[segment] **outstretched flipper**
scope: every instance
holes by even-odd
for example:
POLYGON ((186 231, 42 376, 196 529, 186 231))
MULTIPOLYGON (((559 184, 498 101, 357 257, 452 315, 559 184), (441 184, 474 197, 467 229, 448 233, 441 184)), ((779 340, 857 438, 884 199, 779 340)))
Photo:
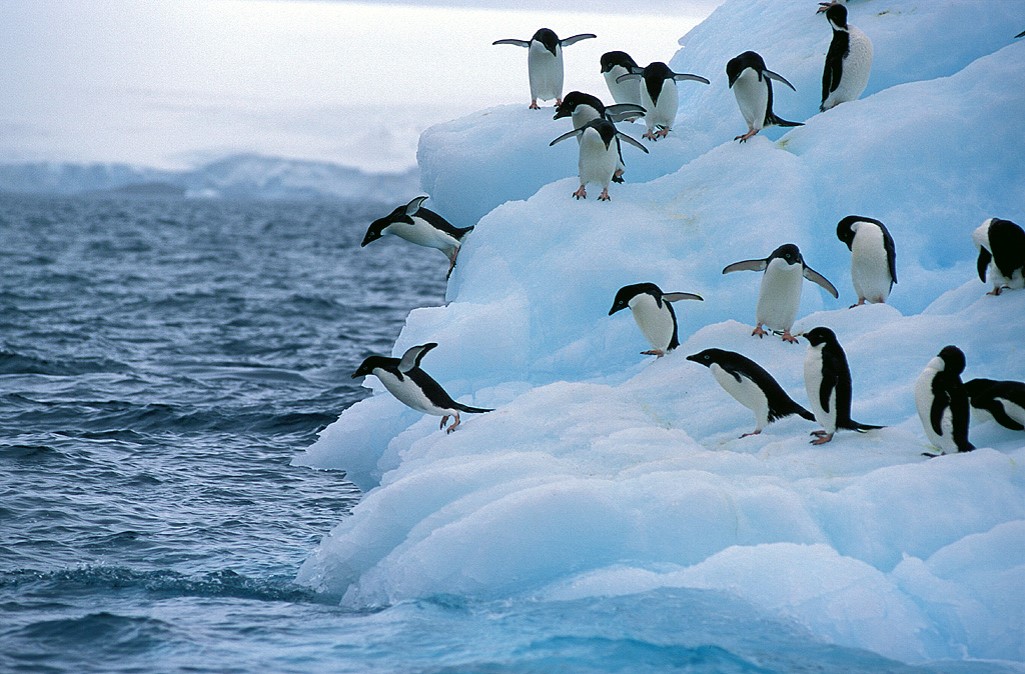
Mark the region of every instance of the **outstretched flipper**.
POLYGON ((804 278, 815 283, 820 286, 828 292, 835 298, 838 298, 838 292, 834 285, 818 272, 809 267, 805 266, 803 270, 803 274, 804 278))
POLYGON ((501 39, 496 41, 491 44, 496 45, 505 44, 529 48, 530 44, 530 41, 517 39, 501 39))
POLYGON ((407 373, 414 368, 418 368, 423 357, 431 350, 439 345, 436 343, 426 343, 426 344, 409 347, 400 359, 397 367, 400 373, 407 373))
POLYGON ((765 271, 769 262, 765 259, 754 259, 752 260, 746 260, 733 263, 727 266, 722 270, 722 274, 732 273, 738 271, 765 271))
POLYGON ((598 37, 594 34, 590 33, 583 34, 579 34, 575 35, 559 40, 559 43, 563 46, 569 46, 585 39, 589 39, 598 37))

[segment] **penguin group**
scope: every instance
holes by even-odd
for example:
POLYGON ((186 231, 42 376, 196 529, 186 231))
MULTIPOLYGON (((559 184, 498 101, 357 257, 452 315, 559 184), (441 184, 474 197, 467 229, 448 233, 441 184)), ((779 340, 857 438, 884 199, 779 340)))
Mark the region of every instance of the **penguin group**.
MULTIPOLYGON (((765 368, 744 354, 710 347, 685 358, 708 369, 722 389, 754 414, 755 428, 740 438, 760 434, 768 424, 795 415, 822 427, 811 432, 815 446, 830 442, 839 429, 863 433, 884 427, 852 420, 853 378, 848 359, 835 331, 823 325, 793 334, 805 279, 838 300, 838 288, 808 264, 796 243, 786 242, 766 256, 726 264, 721 274, 750 270, 761 273, 753 336, 777 335, 786 343, 808 342, 803 373, 809 409, 796 402, 765 368)), ((553 139, 550 146, 575 137, 579 145, 579 187, 571 196, 584 200, 588 183, 601 184, 600 202, 609 200, 609 183, 624 181, 623 143, 648 153, 644 144, 615 128, 618 122, 644 119, 647 129, 642 138, 653 142, 670 134, 678 112, 677 81, 711 82, 698 75, 674 72, 666 63, 656 61, 642 67, 625 51, 603 53, 599 64, 614 103, 607 105, 596 96, 575 90, 563 97, 563 48, 597 35, 583 32, 561 40, 554 31, 542 27, 529 40, 503 39, 492 43, 527 47, 531 109, 539 109, 538 101, 555 100, 555 120, 571 118, 573 129, 553 139)), ((927 364, 911 388, 926 437, 937 452, 924 452, 926 456, 974 450, 968 436, 970 409, 983 412, 1008 429, 1025 432, 1025 383, 978 378, 962 383, 967 358, 958 346, 946 345, 927 364)), ((375 375, 394 397, 417 412, 441 417, 440 427, 450 433, 461 426, 460 413, 486 413, 494 410, 458 403, 419 366, 423 357, 439 344, 432 342, 408 348, 400 358, 369 355, 351 376, 375 375)), ((884 223, 869 216, 847 215, 836 224, 836 237, 851 253, 851 281, 858 300, 849 309, 887 301, 897 281, 895 240, 884 223)), ((846 5, 835 1, 819 3, 833 34, 823 69, 821 112, 858 98, 867 86, 873 46, 866 35, 848 22, 846 5)), ((615 293, 608 317, 627 308, 650 347, 640 353, 662 358, 681 346, 679 319, 672 304, 686 300, 703 301, 695 292, 665 292, 655 282, 643 281, 622 286, 615 293)), ((743 143, 768 126, 795 127, 803 123, 782 119, 773 111, 773 81, 797 91, 785 77, 769 69, 759 53, 748 50, 729 60, 725 72, 748 130, 733 139, 743 143)), ((420 195, 369 225, 362 247, 389 233, 415 244, 440 250, 448 259, 450 276, 462 246, 474 227, 457 227, 422 205, 429 197, 420 195)), ((1025 287, 1025 230, 1009 220, 989 217, 970 236, 978 251, 977 269, 980 281, 992 283, 991 295, 1025 287)))

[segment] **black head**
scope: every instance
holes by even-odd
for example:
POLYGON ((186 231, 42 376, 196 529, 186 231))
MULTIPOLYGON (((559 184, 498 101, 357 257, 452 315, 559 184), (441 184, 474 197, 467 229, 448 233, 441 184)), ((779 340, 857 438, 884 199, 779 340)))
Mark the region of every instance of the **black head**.
POLYGON ((716 348, 709 348, 697 353, 687 356, 687 360, 693 361, 704 366, 709 367, 713 364, 720 363, 727 359, 730 352, 716 348))
POLYGON ((602 55, 600 60, 602 73, 606 73, 616 66, 620 66, 628 70, 639 66, 630 55, 622 51, 610 51, 602 55))
POLYGON ((808 340, 812 346, 817 346, 821 344, 837 344, 838 340, 834 332, 830 328, 820 326, 806 332, 801 335, 808 340))
POLYGON ((546 49, 554 55, 556 55, 556 48, 559 42, 559 39, 554 31, 547 28, 541 28, 535 32, 531 41, 534 41, 542 43, 546 49))
POLYGON ((789 243, 780 246, 771 253, 767 259, 770 263, 774 259, 781 259, 789 265, 798 264, 803 264, 803 258, 797 245, 789 243))
POLYGON ((383 236, 383 230, 393 223, 404 219, 409 220, 405 213, 406 206, 399 206, 388 215, 384 217, 374 220, 369 227, 361 243, 361 248, 383 236))
POLYGON ((859 216, 850 215, 845 217, 839 221, 836 232, 838 239, 846 245, 850 250, 852 247, 855 233, 852 227, 854 223, 864 220, 859 216))
POLYGON ((644 282, 625 286, 619 289, 615 297, 613 305, 609 312, 610 316, 619 311, 628 308, 630 300, 639 294, 646 293, 651 295, 657 299, 661 297, 662 293, 661 289, 654 283, 644 282))
POLYGON ((665 80, 673 77, 673 72, 665 62, 652 62, 643 69, 643 77, 646 81, 651 80, 665 80))
POLYGON ((603 103, 595 96, 578 91, 572 91, 565 96, 557 109, 553 119, 563 118, 572 115, 580 105, 587 105, 593 107, 597 112, 599 116, 603 116, 605 107, 603 103))
POLYGON ((963 372, 966 366, 966 359, 962 350, 956 346, 949 345, 942 348, 938 355, 944 361, 944 371, 952 374, 959 375, 963 372))
POLYGON ((765 69, 765 64, 763 58, 757 53, 753 51, 747 51, 729 60, 726 66, 730 89, 744 70, 750 68, 755 69, 761 79, 761 74, 765 69))
POLYGON ((393 360, 383 356, 377 355, 374 355, 367 357, 352 375, 353 379, 372 374, 372 372, 375 368, 382 367, 386 365, 393 360))
POLYGON ((592 129, 597 131, 606 147, 608 149, 615 138, 617 133, 615 125, 611 122, 603 118, 592 120, 582 127, 583 130, 592 129))
POLYGON ((826 17, 834 30, 848 30, 847 22, 848 14, 847 8, 841 4, 832 4, 826 11, 826 17))

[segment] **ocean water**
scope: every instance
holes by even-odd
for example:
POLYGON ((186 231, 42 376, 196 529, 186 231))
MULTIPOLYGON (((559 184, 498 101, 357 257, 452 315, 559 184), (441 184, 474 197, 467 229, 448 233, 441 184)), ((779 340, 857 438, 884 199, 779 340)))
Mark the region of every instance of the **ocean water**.
POLYGON ((391 204, 244 203, 133 198, 45 198, 0 196, 0 672, 1001 672, 997 663, 943 663, 913 668, 870 653, 818 642, 800 626, 768 619, 750 606, 713 591, 669 590, 602 599, 547 601, 528 596, 491 600, 446 596, 356 612, 293 582, 300 563, 359 500, 358 490, 340 473, 289 465, 344 408, 367 394, 349 375, 368 352, 388 353, 410 309, 444 302, 446 260, 441 254, 388 238, 361 250, 358 245, 368 221, 390 209, 391 204))

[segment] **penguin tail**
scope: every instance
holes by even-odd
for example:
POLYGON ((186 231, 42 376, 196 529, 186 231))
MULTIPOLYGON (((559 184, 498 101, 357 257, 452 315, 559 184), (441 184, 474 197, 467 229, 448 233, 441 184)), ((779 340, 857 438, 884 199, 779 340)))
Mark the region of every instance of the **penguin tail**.
POLYGON ((816 421, 813 414, 795 402, 792 405, 782 409, 770 409, 769 414, 769 420, 770 422, 785 418, 795 414, 809 421, 816 421))
POLYGON ((837 424, 838 428, 842 428, 855 431, 861 433, 871 430, 875 430, 885 428, 885 426, 864 424, 853 420, 849 420, 844 424, 839 423, 837 424))
POLYGON ((489 412, 494 410, 490 408, 480 408, 464 405, 457 402, 452 406, 456 409, 462 412, 471 413, 484 413, 489 412))
POLYGON ((788 121, 778 117, 774 113, 769 113, 766 117, 764 124, 766 126, 773 125, 783 127, 795 127, 804 125, 803 123, 799 122, 788 121))

